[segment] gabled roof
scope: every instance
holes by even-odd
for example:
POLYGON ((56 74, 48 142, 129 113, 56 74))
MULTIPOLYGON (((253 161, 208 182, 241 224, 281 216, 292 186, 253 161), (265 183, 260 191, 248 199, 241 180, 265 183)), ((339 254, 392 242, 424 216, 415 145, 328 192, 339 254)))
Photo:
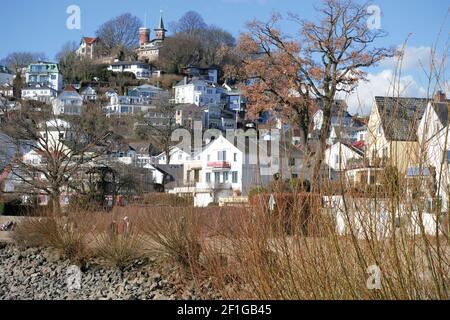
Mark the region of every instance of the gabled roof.
POLYGON ((417 141, 417 131, 418 125, 423 116, 427 106, 431 99, 421 98, 380 97, 375 97, 375 101, 381 121, 381 124, 387 140, 394 141, 417 141))
POLYGON ((76 99, 81 100, 83 99, 79 93, 71 86, 68 86, 61 92, 57 98, 57 99, 61 100, 62 99, 76 99))
MULTIPOLYGON (((331 116, 338 116, 351 117, 347 110, 348 108, 347 103, 343 100, 335 100, 331 111, 331 116)), ((321 99, 313 99, 314 103, 317 110, 316 112, 324 109, 324 101, 321 99)))
POLYGON ((357 154, 362 157, 364 156, 364 151, 356 146, 356 145, 349 143, 351 142, 343 141, 338 141, 340 142, 336 142, 334 145, 330 146, 330 148, 337 144, 341 144, 357 154))
POLYGON ((87 44, 92 44, 96 42, 97 40, 97 38, 91 37, 83 37, 82 40, 83 41, 87 44))
POLYGON ((187 81, 187 83, 186 84, 185 79, 182 80, 175 85, 176 86, 193 85, 209 85, 213 86, 213 83, 210 81, 197 78, 199 77, 195 77, 187 81))
POLYGON ((449 106, 450 100, 447 100, 447 102, 432 102, 431 105, 433 109, 438 117, 442 125, 442 126, 446 127, 448 123, 449 111, 449 106))

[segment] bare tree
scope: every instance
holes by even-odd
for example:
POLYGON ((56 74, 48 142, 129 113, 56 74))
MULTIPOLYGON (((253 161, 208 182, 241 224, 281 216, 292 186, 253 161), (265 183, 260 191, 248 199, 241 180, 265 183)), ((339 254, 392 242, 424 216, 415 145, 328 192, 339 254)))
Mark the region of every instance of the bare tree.
POLYGON ((46 60, 46 57, 44 53, 22 52, 13 52, 6 57, 0 61, 0 64, 7 66, 10 70, 14 72, 15 76, 13 85, 14 89, 14 95, 17 99, 21 97, 21 90, 24 85, 24 79, 22 79, 22 69, 26 67, 30 64, 39 61, 46 60))
POLYGON ((197 65, 208 66, 212 64, 223 66, 226 60, 227 56, 223 55, 224 52, 231 52, 223 49, 234 47, 236 41, 232 34, 225 30, 216 26, 206 24, 201 16, 195 12, 188 12, 176 23, 173 24, 172 29, 174 32, 173 36, 167 38, 161 51, 159 62, 164 69, 170 72, 179 73, 181 68, 190 65, 197 65))
MULTIPOLYGON (((280 19, 280 15, 274 15, 268 23, 256 22, 249 23, 249 32, 243 35, 242 40, 270 60, 269 67, 273 69, 273 63, 277 63, 277 58, 274 54, 282 56, 280 64, 286 66, 286 58, 290 67, 283 71, 298 84, 294 89, 307 88, 313 96, 323 101, 323 123, 315 152, 313 179, 318 181, 326 144, 330 131, 330 125, 331 113, 336 97, 339 93, 349 93, 353 91, 360 81, 365 79, 366 74, 363 69, 374 65, 384 58, 393 55, 393 49, 378 48, 373 45, 377 39, 387 34, 381 30, 372 30, 367 27, 367 22, 369 15, 365 6, 354 3, 350 0, 324 0, 321 8, 316 9, 322 17, 320 21, 316 22, 307 21, 294 14, 290 14, 290 20, 298 24, 301 28, 301 32, 297 39, 284 35, 276 26, 280 19)), ((297 93, 306 92, 297 89, 297 93)), ((259 68, 266 68, 262 63, 259 68)))
POLYGON ((55 118, 50 118, 43 121, 26 115, 21 115, 3 126, 4 131, 9 137, 16 150, 16 156, 10 164, 12 174, 18 185, 17 192, 30 195, 36 195, 43 194, 49 196, 54 214, 61 213, 60 201, 62 193, 75 193, 82 190, 83 181, 80 177, 84 171, 88 170, 91 164, 107 152, 109 132, 99 132, 96 138, 86 139, 87 134, 82 127, 64 120, 55 118))
POLYGON ((99 52, 103 55, 110 55, 114 54, 119 55, 123 55, 130 54, 134 48, 138 46, 138 35, 139 29, 142 25, 141 20, 135 16, 134 16, 129 13, 125 13, 106 22, 97 30, 96 35, 100 40, 99 45, 99 52))
POLYGON ((76 70, 76 65, 79 60, 76 54, 76 49, 77 51, 78 46, 77 42, 73 41, 69 41, 64 44, 59 52, 55 55, 56 60, 59 62, 60 68, 65 80, 71 82, 75 77, 76 70))
POLYGON ((206 29, 207 25, 204 20, 200 14, 194 11, 188 11, 180 18, 178 22, 172 23, 170 27, 174 33, 184 33, 189 35, 193 35, 201 30, 206 29))
POLYGON ((22 52, 13 52, 1 60, 1 64, 5 65, 16 74, 19 74, 21 69, 27 66, 32 63, 42 60, 46 60, 46 56, 44 53, 22 52))

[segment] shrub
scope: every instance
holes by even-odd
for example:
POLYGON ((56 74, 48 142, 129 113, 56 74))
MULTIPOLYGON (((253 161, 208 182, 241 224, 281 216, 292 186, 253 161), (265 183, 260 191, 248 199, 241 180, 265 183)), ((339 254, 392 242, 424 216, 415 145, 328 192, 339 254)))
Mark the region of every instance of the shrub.
POLYGON ((99 234, 95 239, 95 254, 104 260, 109 264, 122 270, 143 256, 143 250, 140 237, 131 224, 129 228, 120 230, 119 226, 115 222, 111 222, 109 229, 99 234))
POLYGON ((185 271, 189 271, 192 273, 194 269, 198 268, 201 251, 201 232, 198 224, 198 220, 194 213, 190 211, 171 211, 165 212, 161 210, 140 216, 140 225, 144 238, 148 245, 148 249, 151 254, 166 258, 182 267, 185 271))
POLYGON ((61 217, 53 215, 43 215, 39 217, 29 217, 20 222, 13 233, 13 238, 19 245, 35 247, 41 247, 39 246, 50 247, 59 250, 63 256, 75 262, 84 263, 88 253, 87 238, 90 230, 87 224, 84 224, 85 216, 81 215, 74 215, 70 217, 61 217))

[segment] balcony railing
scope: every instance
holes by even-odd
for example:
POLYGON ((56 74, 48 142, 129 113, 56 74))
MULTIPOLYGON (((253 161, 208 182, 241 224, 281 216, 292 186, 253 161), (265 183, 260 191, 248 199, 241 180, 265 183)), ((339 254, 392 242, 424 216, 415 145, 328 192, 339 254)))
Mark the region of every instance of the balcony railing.
POLYGON ((373 168, 382 168, 386 167, 389 163, 389 158, 375 158, 371 159, 365 158, 363 159, 351 159, 347 161, 346 169, 348 170, 352 169, 373 168))
POLYGON ((219 169, 231 169, 231 163, 226 161, 219 161, 215 162, 208 162, 207 165, 208 168, 219 169))

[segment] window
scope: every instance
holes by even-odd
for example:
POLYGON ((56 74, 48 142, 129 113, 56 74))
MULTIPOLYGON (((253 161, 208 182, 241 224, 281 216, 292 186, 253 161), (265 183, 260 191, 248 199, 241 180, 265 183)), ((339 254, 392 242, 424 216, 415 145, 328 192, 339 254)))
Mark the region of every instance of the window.
POLYGON ((227 183, 229 179, 229 175, 228 172, 224 172, 223 175, 223 182, 226 183, 227 183))
POLYGON ((215 183, 220 183, 220 175, 221 177, 220 173, 221 172, 215 172, 215 183))
POLYGON ((206 181, 207 183, 211 183, 211 173, 206 173, 206 181))
POLYGON ((339 164, 339 155, 335 155, 335 164, 339 164))
POLYGON ((388 148, 386 147, 384 147, 382 151, 382 155, 385 160, 388 156, 388 148))
POLYGON ((291 166, 295 166, 296 162, 295 158, 291 158, 290 161, 289 165, 291 166))
POLYGON ((238 183, 238 172, 232 172, 232 183, 238 183))
POLYGON ((218 161, 226 161, 227 159, 226 151, 219 151, 218 154, 218 161))
POLYGON ((237 153, 234 153, 234 162, 237 162, 237 153))

